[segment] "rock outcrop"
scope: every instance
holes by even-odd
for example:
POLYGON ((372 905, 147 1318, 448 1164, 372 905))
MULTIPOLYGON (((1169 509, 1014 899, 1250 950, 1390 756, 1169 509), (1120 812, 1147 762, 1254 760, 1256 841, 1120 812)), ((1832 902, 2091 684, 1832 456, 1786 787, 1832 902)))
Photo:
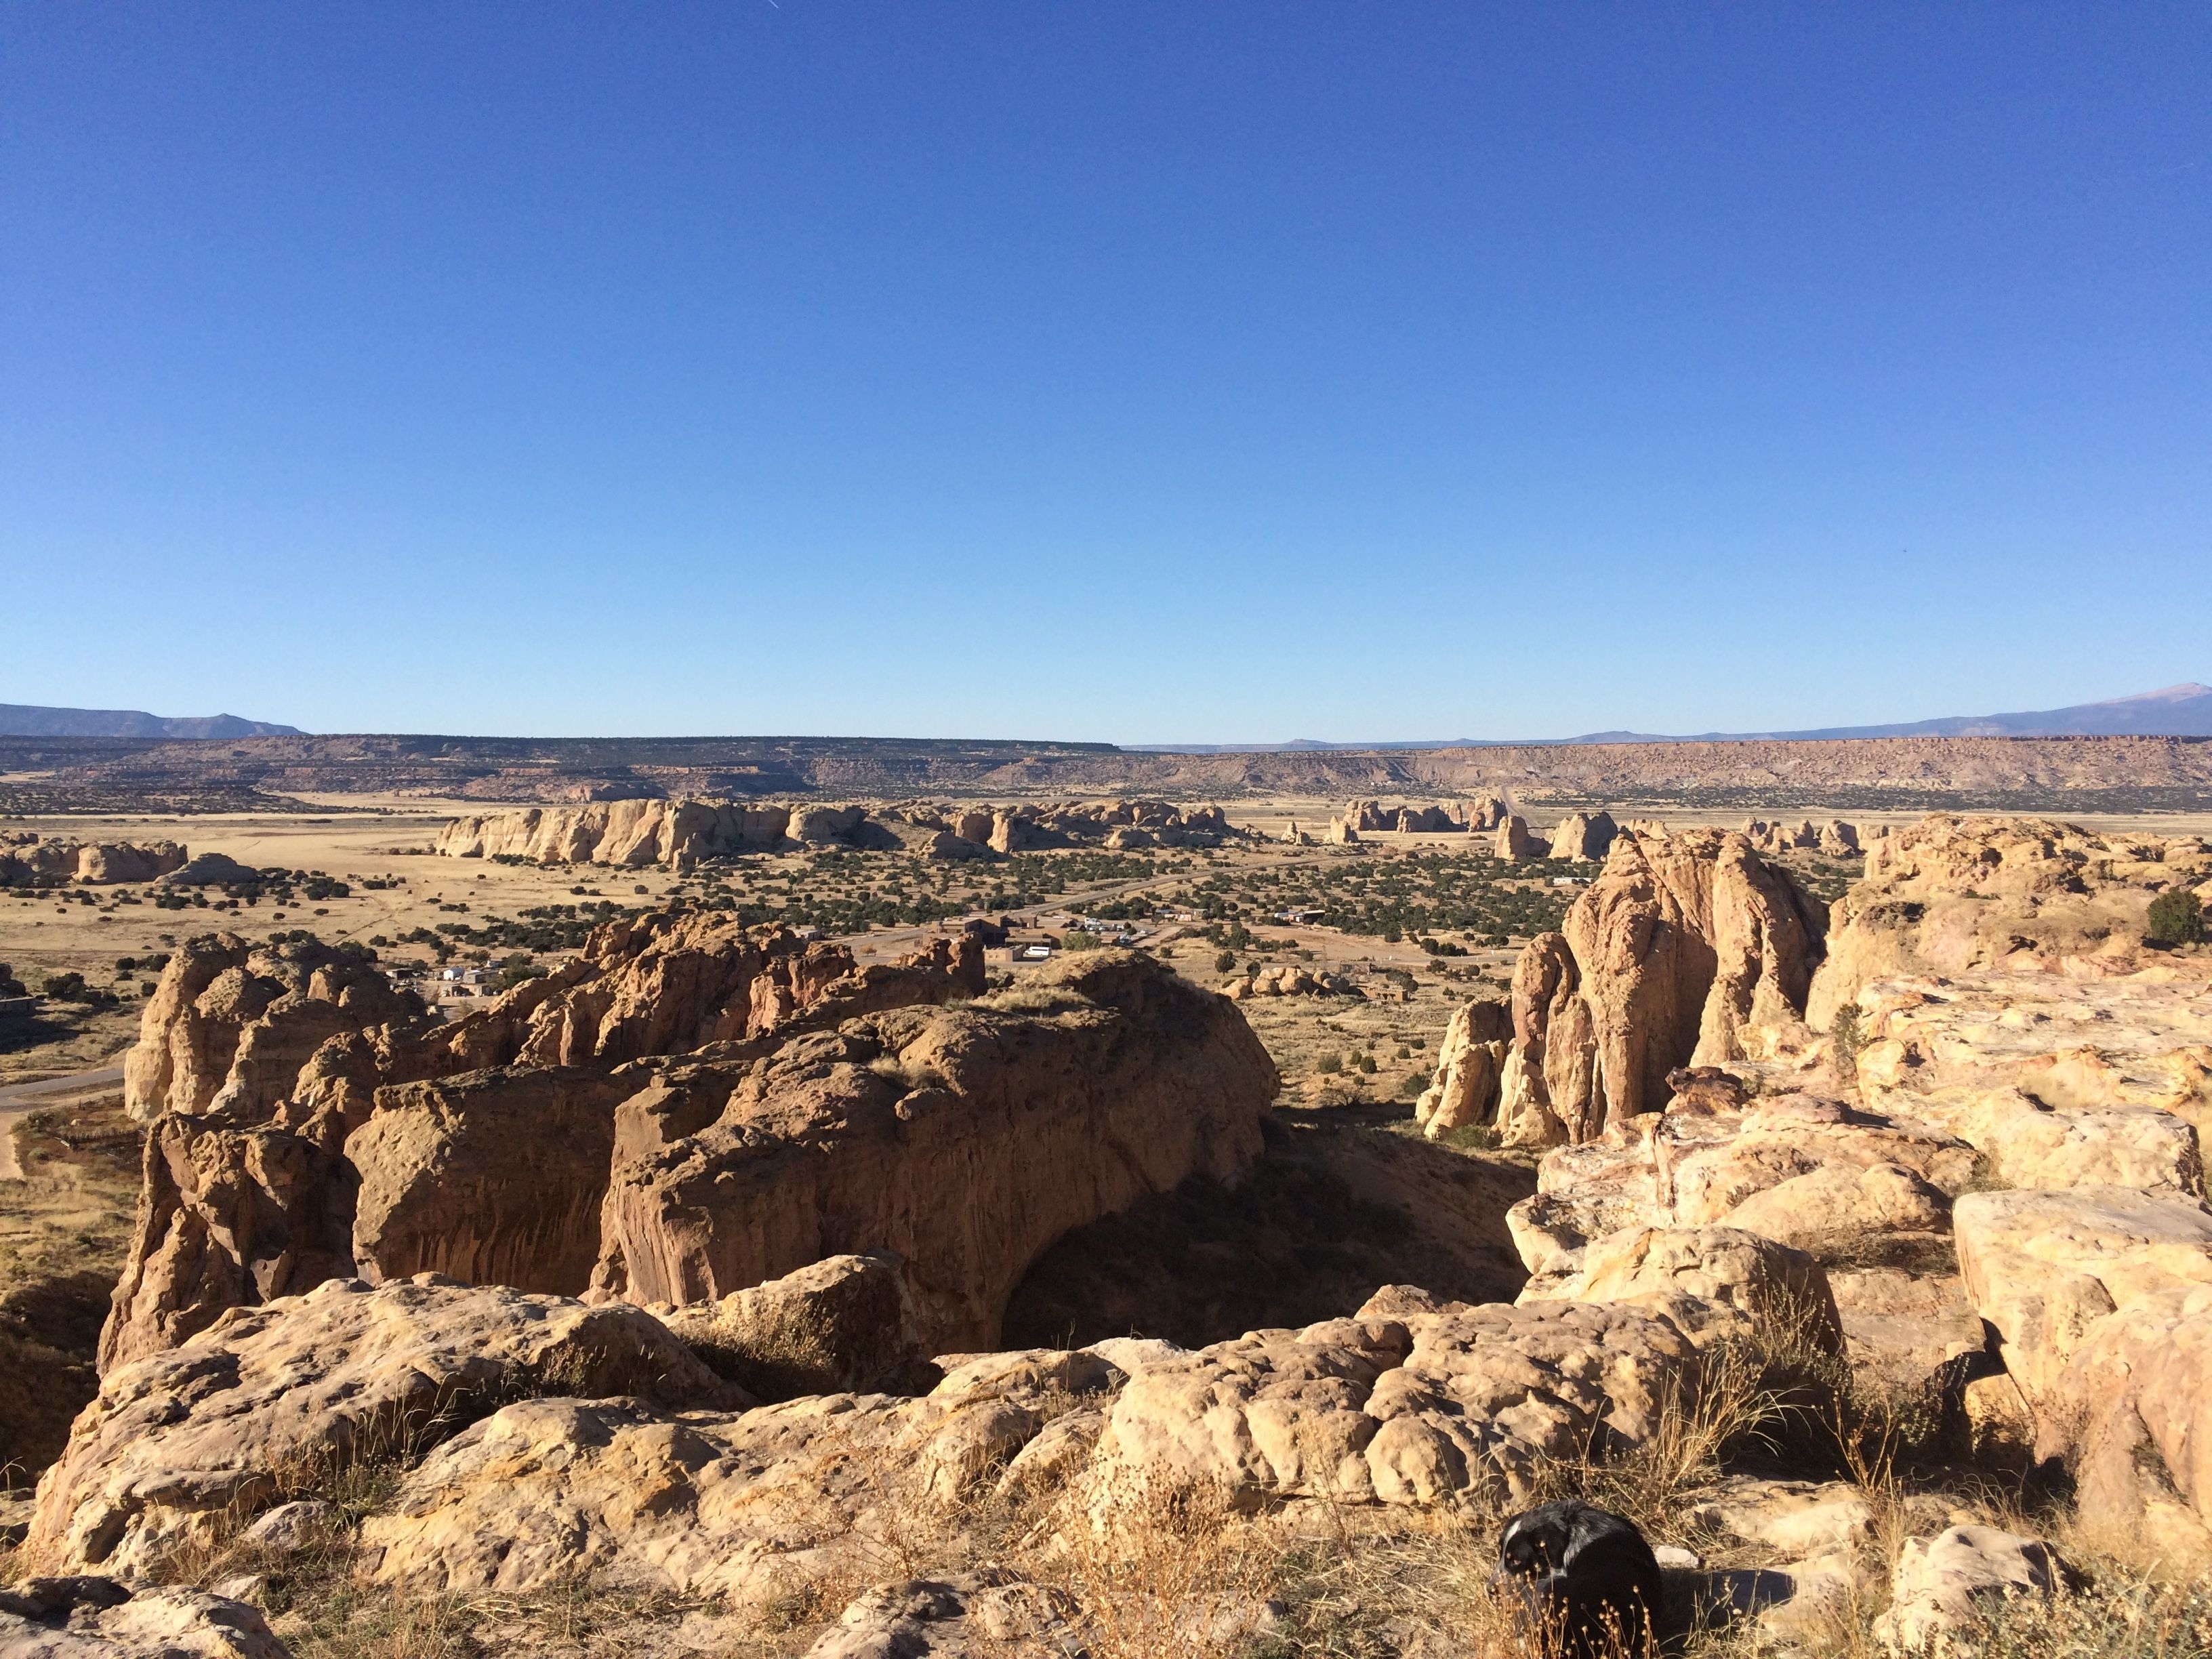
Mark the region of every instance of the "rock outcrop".
POLYGON ((1496 829, 1493 847, 1494 856, 1501 860, 1521 861, 1540 857, 1546 849, 1530 833, 1524 819, 1516 813, 1504 817, 1496 829))
POLYGON ((24 886, 72 882, 88 885, 149 882, 182 867, 187 860, 187 849, 177 842, 164 841, 144 842, 83 842, 64 838, 46 839, 33 832, 0 833, 0 886, 24 886))
POLYGON ((251 1604, 189 1587, 135 1589, 111 1577, 82 1575, 55 1578, 33 1578, 0 1592, 0 1655, 8 1659, 290 1659, 290 1650, 271 1632, 262 1613, 251 1604))
POLYGON ((547 863, 592 863, 629 867, 687 867, 702 858, 770 849, 783 844, 793 814, 788 806, 683 799, 620 800, 559 808, 534 808, 461 817, 448 824, 435 839, 434 851, 455 858, 509 856, 547 863))
POLYGON ((1832 910, 1828 953, 1812 991, 1807 1018, 1816 1029, 1827 1030, 1838 1009, 1876 980, 1931 973, 1948 975, 2067 958, 2124 957, 2141 945, 2148 907, 2156 894, 2175 886, 2201 887, 2212 881, 2212 847, 2199 838, 2097 834, 2057 821, 1936 815, 1870 844, 1864 877, 1832 910))
POLYGON ((1821 945, 1821 909, 1783 872, 1763 865, 1741 836, 1707 832, 1650 843, 1629 836, 1617 839, 1602 873, 1568 910, 1562 933, 1542 935, 1526 946, 1514 972, 1513 995, 1521 1090, 1512 1103, 1516 1119, 1547 1114, 1559 1138, 1577 1142, 1665 1103, 1668 1074, 1680 1066, 1720 1064, 1742 1056, 1752 1029, 1783 1026, 1799 1019, 1821 945))
POLYGON ((1999 1334, 2005 1368, 2023 1391, 2033 1413, 2038 1454, 2070 1463, 2084 1519, 2195 1554, 2212 1547, 2212 1217, 2200 1202, 2122 1188, 2081 1187, 2061 1191, 1974 1193, 1959 1199, 1955 1212, 1960 1268, 1977 1313, 1999 1334))
POLYGON ((632 1307, 596 1307, 495 1287, 467 1287, 428 1277, 376 1288, 340 1279, 267 1308, 237 1309, 184 1346, 108 1372, 97 1401, 79 1417, 62 1458, 45 1477, 24 1552, 28 1560, 64 1570, 145 1573, 186 1543, 207 1543, 279 1497, 355 1461, 417 1453, 508 1399, 528 1394, 631 1395, 678 1408, 724 1405, 735 1395, 654 1320, 632 1307))
POLYGON ((423 1005, 413 993, 394 989, 368 955, 308 942, 258 946, 238 934, 225 933, 191 938, 173 952, 142 1017, 140 1042, 125 1058, 125 1109, 143 1121, 167 1110, 191 1115, 225 1109, 252 1121, 264 1120, 288 1095, 302 1066, 327 1039, 340 1033, 423 1016, 423 1005))
POLYGON ((1491 1124, 1497 1118, 1504 1068, 1512 1037, 1511 1005, 1494 999, 1475 999, 1455 1010, 1439 1046, 1437 1068, 1430 1085, 1416 1102, 1415 1117, 1427 1138, 1433 1139, 1458 1128, 1491 1124))
POLYGON ((894 1250, 942 1307, 939 1346, 975 1348, 994 1342, 1007 1297, 1030 1261, 1060 1234, 1196 1175, 1231 1181, 1260 1152, 1260 1121, 1279 1086, 1273 1062, 1230 1005, 1131 952, 1103 951, 1057 962, 1015 991, 942 1010, 900 1010, 790 1041, 764 1060, 671 1062, 619 1115, 617 1161, 602 1222, 599 1288, 643 1304, 717 1299, 836 1253, 894 1250))
POLYGON ((1549 854, 1552 858, 1595 861, 1605 858, 1620 830, 1609 813, 1601 811, 1594 814, 1572 813, 1556 826, 1550 842, 1549 854))
MULTIPOLYGON (((330 1036, 304 1057, 302 1036, 388 1012, 391 993, 330 995, 336 966, 319 967, 302 992, 269 998, 280 983, 240 939, 196 940, 172 959, 126 1071, 158 1115, 149 1133, 135 1235, 100 1349, 103 1368, 160 1352, 202 1331, 226 1310, 291 1295, 332 1276, 389 1279, 428 1271, 551 1292, 582 1292, 600 1254, 598 1225, 614 1152, 616 1107, 653 1081, 617 1069, 642 1057, 717 1043, 742 1051, 773 1035, 971 994, 982 988, 981 948, 971 936, 940 939, 902 962, 857 968, 842 946, 803 944, 786 932, 758 937, 707 914, 631 918, 597 929, 580 957, 448 1025, 408 1017, 330 1036)), ((290 947, 278 964, 296 970, 320 947, 290 947)))

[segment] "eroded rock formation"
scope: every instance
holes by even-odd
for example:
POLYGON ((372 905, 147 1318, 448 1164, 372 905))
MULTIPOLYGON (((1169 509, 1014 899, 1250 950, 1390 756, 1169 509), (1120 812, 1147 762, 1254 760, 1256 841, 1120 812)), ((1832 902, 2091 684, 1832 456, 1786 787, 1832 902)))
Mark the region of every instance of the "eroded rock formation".
POLYGON ((1653 843, 1632 836, 1618 838, 1601 874, 1568 910, 1562 933, 1541 936, 1526 946, 1514 972, 1515 1085, 1507 1103, 1519 1139, 1589 1140, 1607 1127, 1664 1104, 1668 1073, 1684 1066, 1718 1064, 1742 1056, 1753 1029, 1781 1027, 1799 1020, 1821 945, 1822 909, 1783 872, 1764 865, 1741 836, 1700 831, 1653 843))
POLYGON ((1062 1233, 1198 1174, 1229 1182, 1260 1152, 1260 1121, 1279 1085, 1273 1063, 1233 1009, 1139 956, 1109 950, 1060 960, 1013 993, 939 1010, 902 1009, 787 1041, 766 1057, 669 1061, 619 1115, 617 1161, 606 1199, 598 1289, 644 1304, 716 1299, 836 1253, 894 1250, 942 1304, 939 1346, 976 1348, 994 1343, 1007 1298, 1032 1259, 1062 1233))
POLYGON ((33 832, 16 831, 0 834, 0 886, 22 886, 62 882, 97 884, 147 882, 180 868, 186 862, 187 848, 174 842, 83 842, 64 838, 45 838, 33 832))

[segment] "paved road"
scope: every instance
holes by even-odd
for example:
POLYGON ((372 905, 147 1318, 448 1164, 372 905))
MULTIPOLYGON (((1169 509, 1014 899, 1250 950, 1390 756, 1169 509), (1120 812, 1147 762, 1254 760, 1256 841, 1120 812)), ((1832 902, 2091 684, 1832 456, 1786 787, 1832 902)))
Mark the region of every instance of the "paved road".
POLYGON ((23 1178, 15 1150, 14 1130, 16 1120, 52 1100, 112 1087, 123 1082, 124 1067, 118 1063, 71 1074, 32 1082, 0 1086, 0 1180, 23 1178))

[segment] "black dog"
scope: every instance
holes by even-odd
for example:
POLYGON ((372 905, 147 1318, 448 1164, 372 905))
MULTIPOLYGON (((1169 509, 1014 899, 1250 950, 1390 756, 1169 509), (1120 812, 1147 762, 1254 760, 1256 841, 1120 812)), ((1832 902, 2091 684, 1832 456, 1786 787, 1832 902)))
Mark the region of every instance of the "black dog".
POLYGON ((1652 1552, 1634 1523, 1620 1516, 1576 1500, 1545 1504, 1511 1519, 1501 1536, 1495 1588, 1519 1600, 1523 1636, 1535 1642, 1529 1652, 1559 1659, 1641 1659, 1656 1651, 1656 1627, 1662 1596, 1661 1575, 1652 1552))

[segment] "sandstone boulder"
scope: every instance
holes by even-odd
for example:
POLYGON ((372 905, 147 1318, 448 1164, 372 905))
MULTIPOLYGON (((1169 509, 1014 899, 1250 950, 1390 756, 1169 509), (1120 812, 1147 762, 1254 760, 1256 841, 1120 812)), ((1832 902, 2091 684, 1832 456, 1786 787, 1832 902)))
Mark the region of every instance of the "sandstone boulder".
POLYGON ((2188 1199, 2117 1188, 2077 1188, 2063 1191, 1976 1193, 1960 1198, 1954 1211, 1960 1272, 1978 1313, 2001 1337, 2005 1367, 2022 1389, 2033 1416, 2038 1455, 2073 1465, 2082 1518, 2188 1554, 2212 1550, 2212 1214, 2188 1199))
POLYGON ((902 1255, 944 1311, 939 1347, 988 1347, 1014 1286, 1036 1255, 1063 1233, 1196 1175, 1232 1180, 1260 1152, 1259 1122, 1279 1085, 1273 1064, 1236 1011, 1139 955, 1109 950, 1061 959, 1014 991, 943 1009, 903 1009, 789 1041, 765 1060, 702 1060, 664 1072, 652 1109, 623 1115, 623 1145, 603 1213, 598 1287, 641 1303, 714 1300, 839 1253, 887 1249, 902 1255))
POLYGON ((996 1569, 876 1585, 845 1608, 833 1628, 806 1650, 804 1659, 963 1659, 977 1653, 1006 1650, 1073 1656, 1085 1651, 1065 1596, 996 1569))
POLYGON ((734 1394, 646 1313, 623 1306, 599 1308, 494 1287, 467 1287, 428 1277, 372 1289, 358 1280, 333 1279, 267 1307, 235 1310, 179 1348, 109 1370, 96 1401, 78 1418, 62 1459, 45 1476, 24 1553, 27 1559, 65 1569, 149 1573, 180 1546, 210 1543, 258 1509, 351 1461, 400 1455, 429 1445, 517 1395, 571 1391, 596 1395, 633 1394, 678 1407, 721 1404, 734 1394))
POLYGON ((1261 1332, 1155 1364, 1133 1377, 1112 1405, 1090 1476, 1102 1511, 1164 1487, 1210 1487, 1237 1509, 1301 1496, 1337 1502, 1432 1504, 1526 1499, 1547 1461, 1641 1443, 1670 1412, 1692 1408, 1698 1382, 1697 1350, 1670 1321, 1632 1308, 1548 1303, 1528 1307, 1452 1304, 1396 1318, 1370 1312, 1297 1331, 1261 1332))
POLYGON ((0 1592, 0 1655, 8 1659, 290 1659, 290 1650, 272 1633, 258 1608, 197 1588, 132 1589, 110 1577, 79 1577, 31 1579, 0 1592))
POLYGON ((1908 1656, 1936 1656, 1979 1650, 1983 1615, 2007 1599, 2051 1596, 2068 1586, 2071 1571, 2048 1543, 1987 1527, 1956 1525, 1934 1539, 1906 1539, 1893 1574, 1891 1607, 1875 1621, 1875 1638, 1891 1652, 1908 1656))
POLYGON ((1491 1122, 1497 1115, 1504 1064, 1513 1031, 1510 1003, 1493 999, 1476 999, 1455 1011, 1439 1046, 1437 1066, 1431 1085, 1416 1103, 1415 1115, 1428 1138, 1434 1139, 1459 1127, 1491 1122))
POLYGON ((1540 856, 1544 849, 1530 834, 1525 820, 1516 813, 1506 816, 1497 827, 1493 848, 1494 856, 1501 860, 1522 861, 1540 856))
POLYGON ((721 1597, 756 1609, 823 1577, 864 1572, 921 1516, 955 1503, 1041 1437, 1051 1413, 1118 1388, 1124 1374, 1095 1355, 1029 1352, 978 1357, 920 1399, 863 1395, 811 1395, 738 1413, 665 1411, 641 1400, 536 1399, 507 1405, 443 1443, 404 1480, 395 1503, 362 1528, 362 1569, 371 1580, 420 1594, 525 1593, 579 1580, 721 1597))
POLYGON ((927 1333, 943 1322, 928 1315, 902 1259, 887 1252, 829 1256, 784 1277, 713 1301, 679 1307, 657 1304, 652 1310, 714 1370, 764 1401, 781 1401, 805 1394, 916 1392, 938 1378, 930 1362, 927 1333))
POLYGON ((1626 1229, 1592 1242, 1582 1254, 1577 1272, 1523 1291, 1521 1302, 1630 1304, 1665 1314, 1696 1342, 1741 1338, 1771 1346, 1804 1345, 1834 1354, 1844 1351, 1843 1331, 1826 1276, 1817 1262, 1803 1252, 1741 1228, 1717 1226, 1691 1229, 1626 1229))

